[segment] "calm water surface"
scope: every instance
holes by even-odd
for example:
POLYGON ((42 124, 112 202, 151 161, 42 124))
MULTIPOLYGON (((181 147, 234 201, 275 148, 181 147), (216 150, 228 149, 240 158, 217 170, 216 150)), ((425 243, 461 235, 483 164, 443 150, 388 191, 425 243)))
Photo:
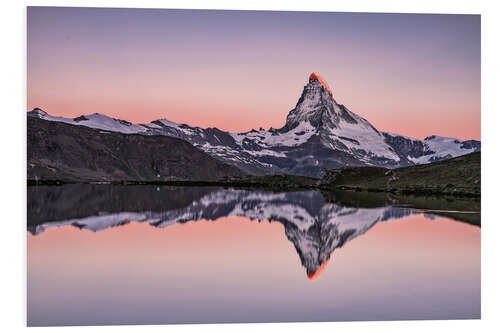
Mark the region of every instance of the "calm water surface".
POLYGON ((465 319, 480 318, 480 228, 472 224, 474 207, 462 213, 443 216, 443 208, 429 212, 359 199, 327 198, 317 191, 277 193, 262 191, 228 190, 217 188, 87 185, 67 185, 59 187, 28 187, 28 326, 70 325, 328 321, 429 319, 465 319))

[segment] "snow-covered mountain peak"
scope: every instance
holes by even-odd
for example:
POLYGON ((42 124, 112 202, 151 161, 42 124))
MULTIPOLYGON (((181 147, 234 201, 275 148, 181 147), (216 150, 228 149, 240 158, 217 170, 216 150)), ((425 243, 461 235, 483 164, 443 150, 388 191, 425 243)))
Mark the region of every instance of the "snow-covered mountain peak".
POLYGON ((284 129, 290 130, 298 126, 302 122, 308 122, 315 127, 318 128, 322 125, 324 119, 323 118, 333 106, 334 102, 332 95, 319 80, 313 78, 305 85, 302 93, 294 109, 290 111, 287 117, 286 123, 284 129))
POLYGON ((73 118, 69 118, 54 116, 48 114, 39 108, 36 108, 29 112, 28 111, 28 116, 40 118, 45 120, 61 122, 73 125, 84 126, 102 130, 127 134, 146 134, 150 128, 148 125, 134 124, 128 121, 114 118, 98 113, 83 115, 73 118))
POLYGON ((378 132, 368 121, 347 109, 344 105, 340 104, 334 99, 330 88, 324 79, 317 73, 315 72, 310 75, 309 82, 305 85, 302 93, 294 109, 289 112, 284 129, 289 130, 294 128, 302 122, 308 122, 317 129, 324 128, 334 129, 343 127, 349 127, 349 125, 358 125, 368 130, 378 132))
POLYGON ((316 130, 321 143, 325 147, 354 155, 359 159, 368 162, 373 159, 399 161, 400 159, 385 141, 385 137, 378 131, 365 119, 347 109, 344 105, 337 103, 333 97, 325 80, 316 73, 312 73, 295 108, 289 112, 285 125, 279 132, 285 133, 298 128, 301 124, 310 123, 316 130))

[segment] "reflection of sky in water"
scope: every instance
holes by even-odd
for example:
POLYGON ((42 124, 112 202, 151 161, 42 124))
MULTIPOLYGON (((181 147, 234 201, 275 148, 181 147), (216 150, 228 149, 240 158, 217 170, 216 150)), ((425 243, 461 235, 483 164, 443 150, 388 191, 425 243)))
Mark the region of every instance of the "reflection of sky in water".
MULTIPOLYGON (((135 324, 227 322, 367 320, 476 318, 480 317, 480 228, 444 218, 431 220, 419 215, 383 220, 384 208, 358 210, 337 206, 335 216, 331 220, 332 205, 324 203, 314 206, 318 199, 307 203, 302 196, 301 206, 316 222, 324 220, 337 228, 323 228, 317 236, 323 238, 319 243, 310 227, 285 221, 269 223, 266 218, 262 223, 232 213, 240 206, 233 206, 214 221, 208 221, 207 206, 213 216, 223 206, 206 204, 199 216, 205 214, 198 222, 174 223, 162 228, 156 228, 144 222, 106 228, 96 232, 71 226, 47 227, 37 235, 28 234, 28 321, 29 325, 96 324, 135 324), (311 282, 306 276, 304 267, 314 255, 325 257, 317 265, 329 261, 322 273, 311 282), (342 230, 352 230, 341 247, 342 230), (358 216, 349 221, 348 216, 358 216)), ((245 203, 247 216, 268 209, 261 200, 252 204, 239 198, 238 203, 245 203)), ((206 195, 190 204, 191 208, 207 199, 206 195)), ((186 214, 185 208, 170 210, 179 214, 186 214)), ((308 220, 304 214, 300 221, 305 224, 308 220)), ((217 197, 212 193, 208 195, 213 201, 217 197)))

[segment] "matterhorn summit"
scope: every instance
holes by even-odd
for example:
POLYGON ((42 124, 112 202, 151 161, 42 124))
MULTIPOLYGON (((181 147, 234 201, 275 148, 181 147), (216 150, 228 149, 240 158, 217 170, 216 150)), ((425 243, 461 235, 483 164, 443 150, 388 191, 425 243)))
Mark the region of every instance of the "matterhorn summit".
POLYGON ((367 120, 348 110, 344 105, 337 103, 333 96, 331 89, 325 79, 315 72, 310 75, 308 84, 304 88, 302 94, 295 108, 288 113, 286 124, 284 128, 285 131, 292 129, 304 123, 309 123, 316 129, 321 143, 325 147, 345 152, 354 155, 358 159, 369 163, 374 160, 383 165, 390 165, 394 162, 399 162, 400 158, 386 142, 384 135, 374 128, 367 120))
POLYGON ((317 72, 314 72, 310 74, 309 79, 310 83, 313 80, 318 80, 328 92, 332 95, 333 95, 333 93, 330 87, 325 79, 317 72))

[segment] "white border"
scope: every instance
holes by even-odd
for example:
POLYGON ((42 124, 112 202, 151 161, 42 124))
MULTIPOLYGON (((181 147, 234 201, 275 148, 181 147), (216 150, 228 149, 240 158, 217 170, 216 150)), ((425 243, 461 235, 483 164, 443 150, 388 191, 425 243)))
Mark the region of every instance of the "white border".
POLYGON ((271 324, 140 326, 120 326, 57 328, 29 328, 38 331, 78 331, 90 329, 97 331, 164 331, 189 332, 194 331, 231 332, 235 330, 246 332, 283 330, 301 332, 307 331, 324 332, 335 330, 346 332, 370 331, 375 332, 413 332, 450 330, 454 332, 491 331, 498 329, 499 297, 498 286, 500 282, 498 259, 499 218, 494 209, 496 202, 496 190, 499 183, 498 171, 500 148, 498 133, 500 129, 499 84, 499 36, 500 28, 499 5, 494 1, 447 1, 441 0, 395 1, 316 1, 312 0, 252 1, 162 1, 114 0, 86 1, 76 0, 72 1, 11 1, 3 4, 0 16, 2 49, 1 74, 0 132, 2 136, 2 172, 3 180, 2 195, 2 257, 0 325, 9 332, 13 329, 25 330, 26 264, 26 184, 25 180, 26 162, 26 129, 25 123, 26 95, 25 91, 26 65, 26 16, 25 6, 78 6, 111 7, 238 9, 269 10, 342 11, 424 13, 462 13, 482 15, 482 135, 483 159, 482 182, 483 186, 482 207, 483 224, 482 235, 482 320, 464 321, 437 321, 313 323, 271 324))

